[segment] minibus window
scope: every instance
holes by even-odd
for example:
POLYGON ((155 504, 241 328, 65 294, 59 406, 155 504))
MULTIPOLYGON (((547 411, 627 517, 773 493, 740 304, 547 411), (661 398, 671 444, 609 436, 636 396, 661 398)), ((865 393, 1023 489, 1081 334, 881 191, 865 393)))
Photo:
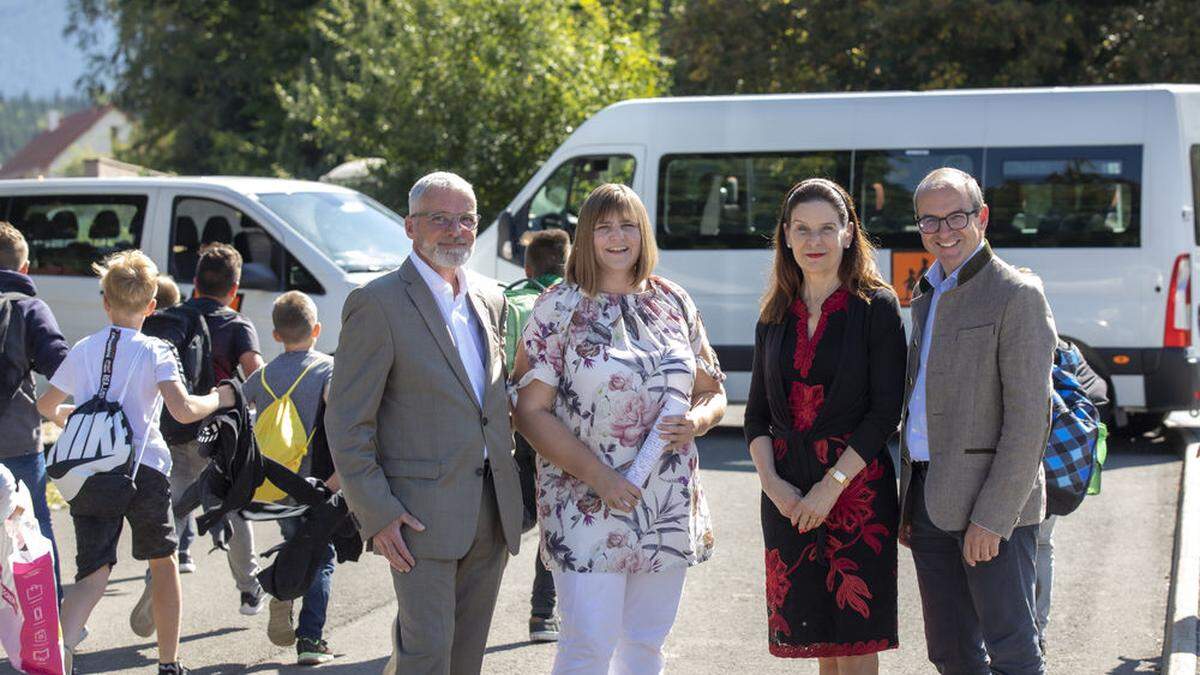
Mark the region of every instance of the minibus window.
POLYGON ((400 266, 411 252, 411 241, 404 232, 404 219, 372 199, 356 192, 304 192, 300 193, 266 193, 257 195, 258 201, 284 220, 298 235, 311 243, 345 272, 373 272, 390 270, 400 266))
POLYGON ((253 219, 236 208, 225 203, 209 199, 183 197, 175 199, 172 217, 172 232, 169 268, 173 277, 179 281, 189 282, 194 278, 197 261, 206 246, 219 243, 233 246, 242 256, 243 262, 240 286, 245 289, 273 291, 282 290, 281 277, 284 256, 282 246, 253 219))
POLYGON ((11 198, 8 218, 24 235, 29 247, 30 273, 40 275, 94 276, 90 266, 111 253, 140 246, 147 201, 144 195, 106 195, 43 195, 11 198))
POLYGON ((980 179, 983 162, 983 148, 911 148, 899 150, 867 150, 854 152, 855 187, 852 192, 865 229, 879 245, 888 248, 921 248, 913 208, 913 193, 924 176, 936 169, 946 167, 957 168, 980 179))
POLYGON ((1028 147, 988 148, 985 176, 985 200, 990 208, 988 239, 994 246, 1009 247, 1109 247, 1138 246, 1140 242, 1140 189, 1142 169, 1142 150, 1140 146, 1078 146, 1074 147, 1028 147))
POLYGON ((1195 234, 1197 243, 1200 244, 1200 145, 1192 145, 1190 154, 1191 156, 1191 172, 1193 191, 1193 214, 1195 234))
POLYGON ((520 239, 528 231, 554 228, 565 229, 573 236, 578 213, 582 203, 593 189, 604 183, 620 183, 632 186, 636 165, 635 158, 625 155, 574 157, 558 166, 545 181, 526 205, 509 219, 507 228, 502 228, 498 238, 499 255, 519 265, 523 265, 524 247, 520 239))
POLYGON ((666 155, 660 162, 658 217, 658 244, 664 249, 685 249, 706 248, 723 249, 768 247, 778 220, 780 203, 790 187, 800 180, 814 176, 825 176, 844 185, 849 181, 851 152, 830 151, 780 154, 753 153, 688 155, 666 155))

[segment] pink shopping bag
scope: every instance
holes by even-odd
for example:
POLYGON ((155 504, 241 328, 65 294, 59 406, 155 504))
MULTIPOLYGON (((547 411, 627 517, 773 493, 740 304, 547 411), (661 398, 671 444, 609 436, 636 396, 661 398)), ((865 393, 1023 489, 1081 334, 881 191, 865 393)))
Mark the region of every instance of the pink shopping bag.
POLYGON ((11 664, 20 672, 38 675, 63 675, 64 666, 52 548, 48 539, 42 535, 33 516, 32 506, 28 504, 23 513, 5 521, 0 528, 0 640, 11 664))

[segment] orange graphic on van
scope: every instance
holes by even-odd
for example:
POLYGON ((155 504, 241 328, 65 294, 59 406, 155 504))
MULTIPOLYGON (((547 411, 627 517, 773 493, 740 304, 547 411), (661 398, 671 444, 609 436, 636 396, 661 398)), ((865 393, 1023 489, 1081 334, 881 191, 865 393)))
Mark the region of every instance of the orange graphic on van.
POLYGON ((892 253, 891 267, 892 271, 892 286, 897 294, 902 307, 908 307, 911 302, 913 293, 919 281, 933 263, 935 259, 933 255, 923 251, 897 251, 892 253))

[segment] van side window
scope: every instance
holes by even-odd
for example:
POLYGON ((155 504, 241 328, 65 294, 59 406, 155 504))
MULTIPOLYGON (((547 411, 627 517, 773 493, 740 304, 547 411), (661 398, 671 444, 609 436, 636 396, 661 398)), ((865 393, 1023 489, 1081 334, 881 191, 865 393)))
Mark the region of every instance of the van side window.
POLYGON ((924 176, 936 169, 945 167, 956 168, 974 176, 982 184, 983 148, 915 148, 895 150, 862 150, 854 152, 855 184, 852 192, 864 229, 878 245, 888 248, 921 248, 913 207, 913 193, 924 176))
POLYGON ((660 161, 658 219, 658 244, 664 249, 685 249, 708 248, 724 249, 768 247, 778 222, 780 204, 790 187, 804 178, 822 176, 846 185, 850 179, 851 152, 830 151, 777 154, 740 154, 666 155, 660 161))
POLYGON ((564 162, 550 175, 533 196, 516 214, 503 214, 500 220, 501 228, 498 234, 499 256, 523 266, 524 247, 520 240, 526 232, 553 228, 566 229, 573 238, 580 205, 593 189, 604 183, 621 183, 632 186, 636 165, 634 157, 623 155, 577 157, 564 162))
POLYGON ((991 209, 988 237, 995 246, 1041 247, 1060 246, 1138 246, 1140 242, 1140 188, 1142 168, 1142 148, 1138 146, 988 148, 984 197, 991 209))
POLYGON ((1190 153, 1191 161, 1191 173, 1193 192, 1193 214, 1195 234, 1197 243, 1200 244, 1200 145, 1192 145, 1190 153))
POLYGON ((230 244, 242 254, 243 264, 240 287, 244 289, 275 291, 282 290, 282 275, 284 267, 284 249, 254 220, 234 207, 218 201, 203 198, 181 197, 175 200, 173 207, 171 245, 169 267, 172 277, 183 283, 189 283, 194 279, 198 258, 206 246, 216 243, 230 244))
POLYGON ((11 198, 8 220, 24 234, 29 247, 30 273, 40 275, 94 276, 90 266, 111 253, 140 246, 147 201, 145 195, 39 195, 11 198))
POLYGON ((286 286, 285 290, 289 291, 296 290, 311 295, 325 295, 325 290, 318 280, 290 253, 286 254, 287 263, 286 286))

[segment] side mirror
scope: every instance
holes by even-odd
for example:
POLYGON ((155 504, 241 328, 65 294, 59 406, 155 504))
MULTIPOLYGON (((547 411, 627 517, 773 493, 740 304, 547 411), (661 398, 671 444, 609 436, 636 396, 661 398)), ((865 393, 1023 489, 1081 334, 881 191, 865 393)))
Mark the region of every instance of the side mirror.
POLYGON ((501 257, 507 260, 512 260, 513 242, 513 215, 507 208, 499 214, 496 221, 497 227, 497 254, 501 257))

